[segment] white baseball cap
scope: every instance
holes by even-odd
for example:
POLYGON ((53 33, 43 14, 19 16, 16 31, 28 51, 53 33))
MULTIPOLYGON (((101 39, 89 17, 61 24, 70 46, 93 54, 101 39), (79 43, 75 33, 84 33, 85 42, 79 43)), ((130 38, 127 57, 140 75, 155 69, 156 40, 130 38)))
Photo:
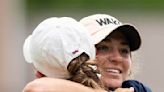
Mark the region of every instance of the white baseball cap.
POLYGON ((95 48, 92 40, 90 36, 84 27, 78 22, 72 18, 68 17, 64 17, 56 18, 58 17, 53 17, 45 20, 38 25, 33 32, 25 41, 23 49, 24 56, 26 61, 34 64, 34 67, 42 73, 49 77, 62 78, 69 78, 70 76, 68 70, 67 72, 67 67, 71 60, 72 60, 77 57, 83 53, 86 53, 89 57, 91 59, 95 59, 95 48))
POLYGON ((82 18, 80 21, 80 23, 84 25, 88 30, 88 31, 91 35, 93 37, 94 43, 95 44, 97 44, 107 37, 108 35, 114 31, 118 31, 122 32, 129 42, 130 50, 133 51, 137 50, 140 47, 141 43, 141 39, 139 34, 136 28, 130 24, 122 24, 120 21, 113 17, 109 15, 105 14, 96 14, 86 17, 82 18))

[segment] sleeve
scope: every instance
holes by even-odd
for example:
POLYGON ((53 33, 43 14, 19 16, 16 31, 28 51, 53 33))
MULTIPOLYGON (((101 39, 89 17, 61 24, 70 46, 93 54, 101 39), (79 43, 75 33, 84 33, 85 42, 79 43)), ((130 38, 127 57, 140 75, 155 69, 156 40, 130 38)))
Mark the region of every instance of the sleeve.
POLYGON ((152 92, 150 88, 138 81, 134 80, 126 80, 128 81, 124 81, 122 84, 122 88, 127 88, 134 87, 135 91, 133 92, 152 92))

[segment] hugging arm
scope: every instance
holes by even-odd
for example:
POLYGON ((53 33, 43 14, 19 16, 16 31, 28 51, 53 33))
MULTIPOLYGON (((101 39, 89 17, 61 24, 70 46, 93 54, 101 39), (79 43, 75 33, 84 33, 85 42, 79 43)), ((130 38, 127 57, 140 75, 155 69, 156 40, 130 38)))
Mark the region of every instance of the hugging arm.
MULTIPOLYGON (((85 86, 81 84, 67 80, 54 78, 49 78, 45 77, 43 78, 35 79, 35 80, 31 82, 26 85, 22 92, 76 92, 74 91, 79 92, 107 92, 107 91, 99 89, 95 89, 88 87, 85 86)), ((125 88, 119 88, 114 91, 115 92, 134 92, 133 89, 125 88)))
POLYGON ((35 80, 31 82, 26 85, 22 92, 76 92, 74 91, 79 92, 108 92, 104 90, 94 89, 90 88, 78 83, 72 82, 68 80, 59 79, 53 78, 41 78, 39 79, 35 79, 35 80))

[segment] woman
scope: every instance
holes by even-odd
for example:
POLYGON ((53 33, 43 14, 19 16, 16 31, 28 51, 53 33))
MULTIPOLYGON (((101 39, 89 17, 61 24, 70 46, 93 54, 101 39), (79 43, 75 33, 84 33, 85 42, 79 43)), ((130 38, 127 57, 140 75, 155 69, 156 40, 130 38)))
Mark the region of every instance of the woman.
POLYGON ((135 91, 136 92, 151 92, 151 90, 147 87, 141 83, 135 80, 128 80, 131 74, 133 73, 132 68, 133 68, 132 65, 133 64, 132 59, 131 52, 135 51, 139 49, 141 44, 141 39, 139 34, 136 28, 130 24, 124 24, 119 21, 115 18, 109 15, 103 14, 96 14, 84 18, 80 20, 80 24, 81 23, 87 28, 93 39, 96 47, 96 53, 98 69, 100 72, 101 76, 101 80, 104 85, 110 90, 114 90, 121 87, 134 87, 135 91))
POLYGON ((24 48, 23 47, 24 55, 26 61, 33 64, 36 70, 36 75, 38 78, 45 77, 59 78, 66 79, 80 83, 86 86, 91 87, 97 89, 103 89, 103 86, 97 75, 97 71, 92 69, 92 65, 91 64, 90 65, 88 60, 90 59, 94 60, 95 58, 95 48, 93 43, 89 35, 81 24, 75 20, 69 17, 63 17, 59 18, 53 17, 54 18, 49 18, 45 20, 38 25, 33 32, 25 41, 24 48))

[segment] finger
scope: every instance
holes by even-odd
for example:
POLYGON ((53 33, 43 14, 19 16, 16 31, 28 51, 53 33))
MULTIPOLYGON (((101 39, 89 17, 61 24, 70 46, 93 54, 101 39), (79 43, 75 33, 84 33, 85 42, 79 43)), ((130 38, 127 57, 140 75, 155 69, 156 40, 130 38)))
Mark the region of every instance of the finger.
POLYGON ((135 88, 131 87, 129 88, 131 92, 134 92, 134 89, 135 88))
POLYGON ((118 88, 113 92, 134 92, 134 88, 132 87, 130 88, 118 88))

